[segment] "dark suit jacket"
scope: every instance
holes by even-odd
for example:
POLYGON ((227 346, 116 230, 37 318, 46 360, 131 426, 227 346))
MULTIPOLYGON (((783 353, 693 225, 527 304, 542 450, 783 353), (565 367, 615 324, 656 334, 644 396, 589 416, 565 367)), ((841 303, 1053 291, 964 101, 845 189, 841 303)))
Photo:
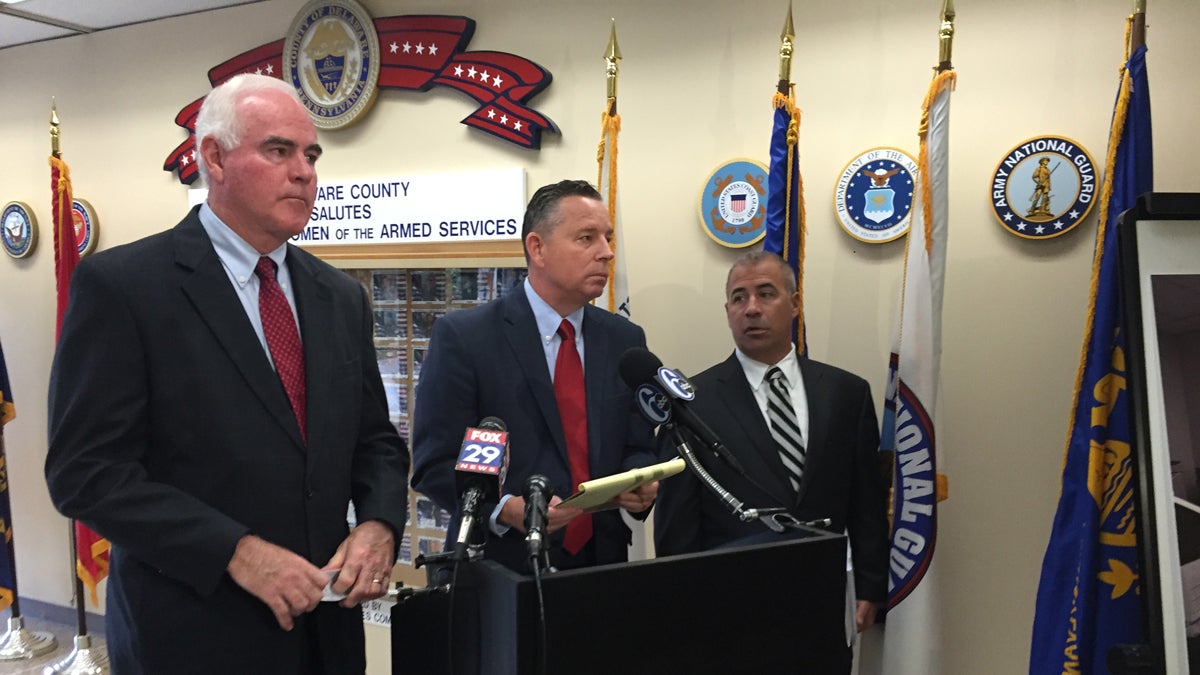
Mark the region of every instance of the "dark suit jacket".
MULTIPOLYGON (((847 531, 853 552, 857 598, 882 602, 886 597, 887 531, 885 493, 878 467, 878 428, 869 386, 862 378, 832 366, 801 357, 799 362, 808 400, 809 418, 805 469, 798 494, 790 486, 775 444, 736 354, 693 378, 697 394, 690 407, 704 420, 742 462, 750 481, 710 455, 701 456, 706 468, 723 486, 750 507, 785 506, 800 520, 832 519, 831 531, 847 531)), ((656 553, 660 556, 707 550, 768 531, 760 522, 742 523, 689 470, 662 481, 655 517, 656 553)), ((674 456, 673 446, 664 451, 674 456)))
MULTIPOLYGON (((413 486, 453 515, 447 545, 456 539, 461 495, 455 491, 454 469, 466 427, 476 426, 483 417, 495 416, 506 422, 510 444, 510 465, 502 492, 520 495, 526 479, 533 474, 545 474, 557 495, 565 497, 572 491, 566 447, 552 383, 533 314, 522 287, 515 287, 505 297, 481 307, 452 313, 437 321, 416 391, 413 449, 414 465, 413 486)), ((626 349, 645 346, 644 331, 626 319, 587 305, 583 325, 590 475, 599 478, 656 461, 651 428, 632 408, 632 393, 618 376, 617 360, 626 349)), ((630 532, 615 509, 593 514, 596 564, 626 561, 630 532)), ((503 537, 494 536, 484 521, 480 526, 488 531, 484 555, 522 573, 529 571, 523 535, 513 528, 503 537)), ((562 564, 562 530, 550 537, 551 563, 562 564)), ((489 519, 495 503, 485 503, 480 511, 483 521, 489 519)))
POLYGON ((249 532, 295 552, 321 567, 347 535, 347 504, 353 499, 358 520, 379 519, 391 525, 399 539, 406 519, 408 452, 391 424, 375 359, 369 298, 357 282, 294 246, 287 253, 306 359, 308 442, 305 446, 282 386, 194 210, 173 229, 84 259, 74 272, 69 306, 51 373, 49 411, 50 441, 45 472, 53 502, 64 515, 80 520, 112 542, 106 621, 109 650, 116 673, 298 672, 307 639, 319 639, 329 673, 364 672, 361 611, 323 602, 302 630, 282 631, 267 606, 237 586, 225 571, 238 539, 249 532))

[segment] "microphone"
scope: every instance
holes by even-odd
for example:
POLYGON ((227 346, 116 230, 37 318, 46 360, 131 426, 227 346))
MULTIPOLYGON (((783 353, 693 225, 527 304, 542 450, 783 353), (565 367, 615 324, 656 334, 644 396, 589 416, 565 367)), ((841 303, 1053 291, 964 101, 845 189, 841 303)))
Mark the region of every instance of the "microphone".
POLYGON ((530 557, 537 559, 544 550, 546 542, 546 527, 548 519, 548 503, 554 494, 548 478, 540 474, 533 474, 525 481, 523 495, 525 501, 524 524, 527 533, 526 538, 530 557))
POLYGON ((456 490, 461 496, 461 519, 454 547, 454 561, 466 559, 469 538, 478 518, 481 505, 487 502, 496 503, 499 499, 500 487, 508 468, 508 443, 505 423, 497 417, 485 417, 477 427, 466 430, 454 473, 456 490))
POLYGON ((689 408, 688 403, 695 398, 695 390, 692 384, 678 371, 664 367, 661 360, 645 348, 634 347, 625 351, 619 359, 618 366, 619 372, 626 385, 639 392, 637 398, 642 413, 653 423, 662 424, 673 414, 680 424, 689 429, 702 444, 741 474, 746 474, 740 462, 713 431, 689 408), (662 396, 643 397, 646 387, 662 396))

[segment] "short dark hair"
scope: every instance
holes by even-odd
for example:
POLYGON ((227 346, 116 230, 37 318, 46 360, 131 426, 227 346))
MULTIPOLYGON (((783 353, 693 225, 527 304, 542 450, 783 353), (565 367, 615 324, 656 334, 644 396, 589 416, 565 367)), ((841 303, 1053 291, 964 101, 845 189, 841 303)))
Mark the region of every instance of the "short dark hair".
MULTIPOLYGON (((563 180, 539 188, 530 199, 524 215, 521 237, 523 247, 528 234, 535 231, 545 236, 559 224, 558 206, 565 197, 578 196, 602 202, 601 195, 592 184, 585 180, 563 180)), ((528 251, 524 252, 528 264, 529 258, 528 251)))
POLYGON ((776 264, 783 273, 786 292, 790 295, 797 291, 797 284, 796 275, 787 262, 779 254, 762 250, 753 250, 739 256, 734 262, 727 274, 726 287, 726 293, 728 293, 728 287, 733 271, 741 267, 754 266, 762 262, 771 262, 776 264))

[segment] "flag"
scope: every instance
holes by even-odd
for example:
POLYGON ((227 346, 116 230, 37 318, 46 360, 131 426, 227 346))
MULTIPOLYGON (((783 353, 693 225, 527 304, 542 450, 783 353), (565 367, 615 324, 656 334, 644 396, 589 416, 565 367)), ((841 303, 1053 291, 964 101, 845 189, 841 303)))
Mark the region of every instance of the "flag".
POLYGON ((9 499, 6 456, 4 450, 4 440, 3 427, 16 416, 2 348, 0 345, 0 531, 3 535, 5 545, 0 553, 0 612, 13 604, 16 585, 12 541, 10 497, 9 499))
POLYGON ((1042 568, 1033 626, 1030 673, 1107 672, 1107 652, 1114 644, 1144 642, 1139 601, 1141 585, 1138 566, 1136 504, 1132 474, 1131 437, 1126 386, 1125 343, 1116 218, 1134 205, 1138 194, 1152 190, 1151 118, 1144 45, 1136 48, 1123 67, 1111 125, 1093 261, 1089 305, 1065 452, 1060 498, 1042 568))
POLYGON ((596 299, 595 305, 614 313, 620 313, 627 318, 631 316, 625 254, 626 249, 624 234, 620 227, 617 200, 618 183, 617 174, 618 138, 621 122, 613 107, 606 106, 601 118, 601 139, 597 150, 598 172, 597 188, 606 203, 613 230, 612 241, 614 256, 610 261, 608 280, 603 294, 596 299))
POLYGON ((803 183, 798 164, 798 138, 800 122, 800 111, 791 95, 777 92, 773 96, 774 118, 770 147, 770 159, 767 198, 764 250, 782 255, 797 279, 801 310, 793 323, 793 340, 802 356, 808 352, 804 320, 803 270, 805 227, 805 211, 803 195, 803 183))
POLYGON ((938 471, 940 459, 936 451, 935 415, 940 370, 942 305, 948 226, 948 144, 950 95, 957 79, 952 69, 936 73, 922 105, 917 182, 912 211, 914 215, 907 240, 898 329, 894 334, 881 435, 881 450, 892 454, 892 514, 887 611, 882 660, 883 672, 936 674, 940 625, 933 557, 937 534, 937 502, 946 498, 947 481, 938 471))
MULTIPOLYGON (((57 298, 56 342, 60 335, 64 315, 68 304, 70 280, 79 258, 74 218, 72 189, 68 165, 52 154, 50 158, 57 298)), ((74 524, 76 547, 76 567, 77 575, 90 592, 93 604, 98 605, 97 584, 108 574, 109 542, 76 520, 74 524)))

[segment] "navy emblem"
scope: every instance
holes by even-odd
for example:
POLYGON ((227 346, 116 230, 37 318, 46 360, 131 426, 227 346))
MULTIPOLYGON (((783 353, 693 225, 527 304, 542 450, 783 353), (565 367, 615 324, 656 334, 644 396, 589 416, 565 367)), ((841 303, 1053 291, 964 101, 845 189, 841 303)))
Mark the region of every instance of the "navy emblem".
POLYGON ((376 93, 380 66, 380 48, 374 23, 364 8, 352 0, 318 1, 308 2, 299 12, 286 37, 283 56, 284 79, 293 85, 317 127, 323 129, 338 129, 354 123, 372 104, 376 93))
POLYGON ((32 251, 36 243, 37 235, 37 225, 35 216, 29 206, 21 202, 13 201, 5 205, 0 220, 0 239, 6 252, 14 258, 22 258, 28 256, 32 251))
POLYGON ((999 163, 991 178, 991 196, 994 215, 1007 231, 1027 239, 1045 239, 1055 237, 1070 231, 1087 216, 1095 202, 1098 186, 1093 160, 1090 154, 1074 140, 1060 136, 1042 136, 1025 141, 1010 150, 999 163))
POLYGON ((749 160, 735 160, 719 167, 709 176, 701 193, 698 209, 701 222, 707 234, 719 244, 733 248, 741 248, 757 243, 765 236, 765 217, 768 169, 760 163, 749 160))
POLYGON ((76 199, 72 203, 72 215, 78 251, 81 258, 90 253, 96 248, 98 232, 98 221, 94 209, 86 200, 76 199))
POLYGON ((867 243, 883 243, 897 239, 907 232, 910 224, 918 162, 902 151, 888 146, 868 150, 851 160, 842 171, 835 186, 834 197, 835 213, 843 229, 854 238, 867 243))
POLYGON ((635 392, 635 399, 638 407, 643 416, 653 424, 658 425, 664 424, 671 419, 671 405, 666 395, 651 384, 641 384, 635 392))

